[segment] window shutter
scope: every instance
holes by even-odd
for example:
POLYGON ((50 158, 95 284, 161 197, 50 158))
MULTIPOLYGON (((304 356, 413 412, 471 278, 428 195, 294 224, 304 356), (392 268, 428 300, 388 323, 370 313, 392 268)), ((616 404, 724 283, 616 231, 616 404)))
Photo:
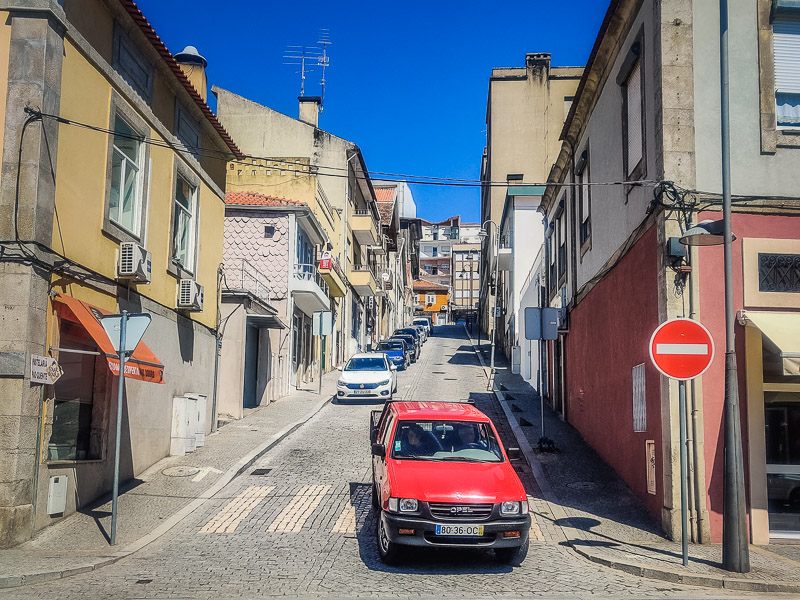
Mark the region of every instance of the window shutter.
POLYGON ((776 90, 783 93, 800 93, 800 19, 776 19, 773 24, 774 43, 775 80, 776 90))
POLYGON ((633 432, 643 432, 647 430, 646 407, 645 365, 643 363, 632 367, 633 409, 633 432))
POLYGON ((627 130, 627 174, 630 174, 639 163, 642 158, 642 125, 641 102, 641 59, 631 71, 626 86, 627 130))

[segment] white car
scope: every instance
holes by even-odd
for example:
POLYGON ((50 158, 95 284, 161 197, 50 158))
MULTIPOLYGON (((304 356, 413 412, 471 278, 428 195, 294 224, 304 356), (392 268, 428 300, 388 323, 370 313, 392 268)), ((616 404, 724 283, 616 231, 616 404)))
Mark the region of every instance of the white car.
POLYGON ((413 325, 421 325, 426 329, 426 333, 428 337, 431 335, 431 331, 432 329, 430 319, 422 317, 418 317, 413 320, 413 325))
POLYGON ((337 399, 363 398, 379 398, 392 401, 393 393, 397 391, 397 368, 387 357, 384 353, 359 353, 351 357, 344 367, 338 367, 341 372, 337 384, 337 399))

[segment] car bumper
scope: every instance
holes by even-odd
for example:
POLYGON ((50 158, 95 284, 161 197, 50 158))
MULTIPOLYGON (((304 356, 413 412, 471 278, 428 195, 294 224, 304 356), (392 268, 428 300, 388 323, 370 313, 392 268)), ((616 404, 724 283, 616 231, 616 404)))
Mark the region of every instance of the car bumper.
POLYGON ((392 383, 391 383, 372 389, 354 389, 337 387, 337 397, 341 399, 379 398, 386 399, 392 394, 392 383))
MULTIPOLYGON (((417 516, 408 516, 391 514, 381 511, 381 518, 390 541, 399 545, 460 548, 468 547, 479 548, 504 548, 521 546, 528 540, 531 523, 530 515, 498 520, 480 521, 465 524, 484 526, 484 535, 480 537, 449 537, 436 535, 436 525, 446 523, 442 521, 436 522, 417 516), (518 531, 520 537, 504 537, 503 532, 518 531), (399 534, 400 529, 414 530, 413 534, 399 534)), ((445 524, 459 524, 451 521, 445 524)))

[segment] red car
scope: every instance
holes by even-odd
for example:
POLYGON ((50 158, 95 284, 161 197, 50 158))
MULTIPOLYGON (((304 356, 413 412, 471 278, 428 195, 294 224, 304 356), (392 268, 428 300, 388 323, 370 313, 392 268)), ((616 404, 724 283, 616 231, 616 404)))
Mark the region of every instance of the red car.
POLYGON ((403 546, 492 548, 499 561, 518 566, 527 554, 531 521, 526 493, 506 454, 491 420, 471 404, 442 402, 395 402, 386 404, 382 412, 375 411, 371 435, 373 462, 373 502, 379 511, 376 534, 380 558, 387 563, 393 562, 403 546))

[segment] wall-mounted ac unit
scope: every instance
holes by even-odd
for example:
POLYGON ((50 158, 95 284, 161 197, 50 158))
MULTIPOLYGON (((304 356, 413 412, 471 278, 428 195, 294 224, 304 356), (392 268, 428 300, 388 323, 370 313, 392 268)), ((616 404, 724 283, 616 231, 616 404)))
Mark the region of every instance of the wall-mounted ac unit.
POLYGON ((119 249, 118 278, 144 283, 150 283, 151 279, 151 253, 140 245, 134 242, 121 242, 119 249))
POLYGON ((182 309, 194 312, 201 312, 203 309, 204 291, 204 287, 191 279, 180 279, 178 286, 178 295, 176 305, 178 309, 182 309))

